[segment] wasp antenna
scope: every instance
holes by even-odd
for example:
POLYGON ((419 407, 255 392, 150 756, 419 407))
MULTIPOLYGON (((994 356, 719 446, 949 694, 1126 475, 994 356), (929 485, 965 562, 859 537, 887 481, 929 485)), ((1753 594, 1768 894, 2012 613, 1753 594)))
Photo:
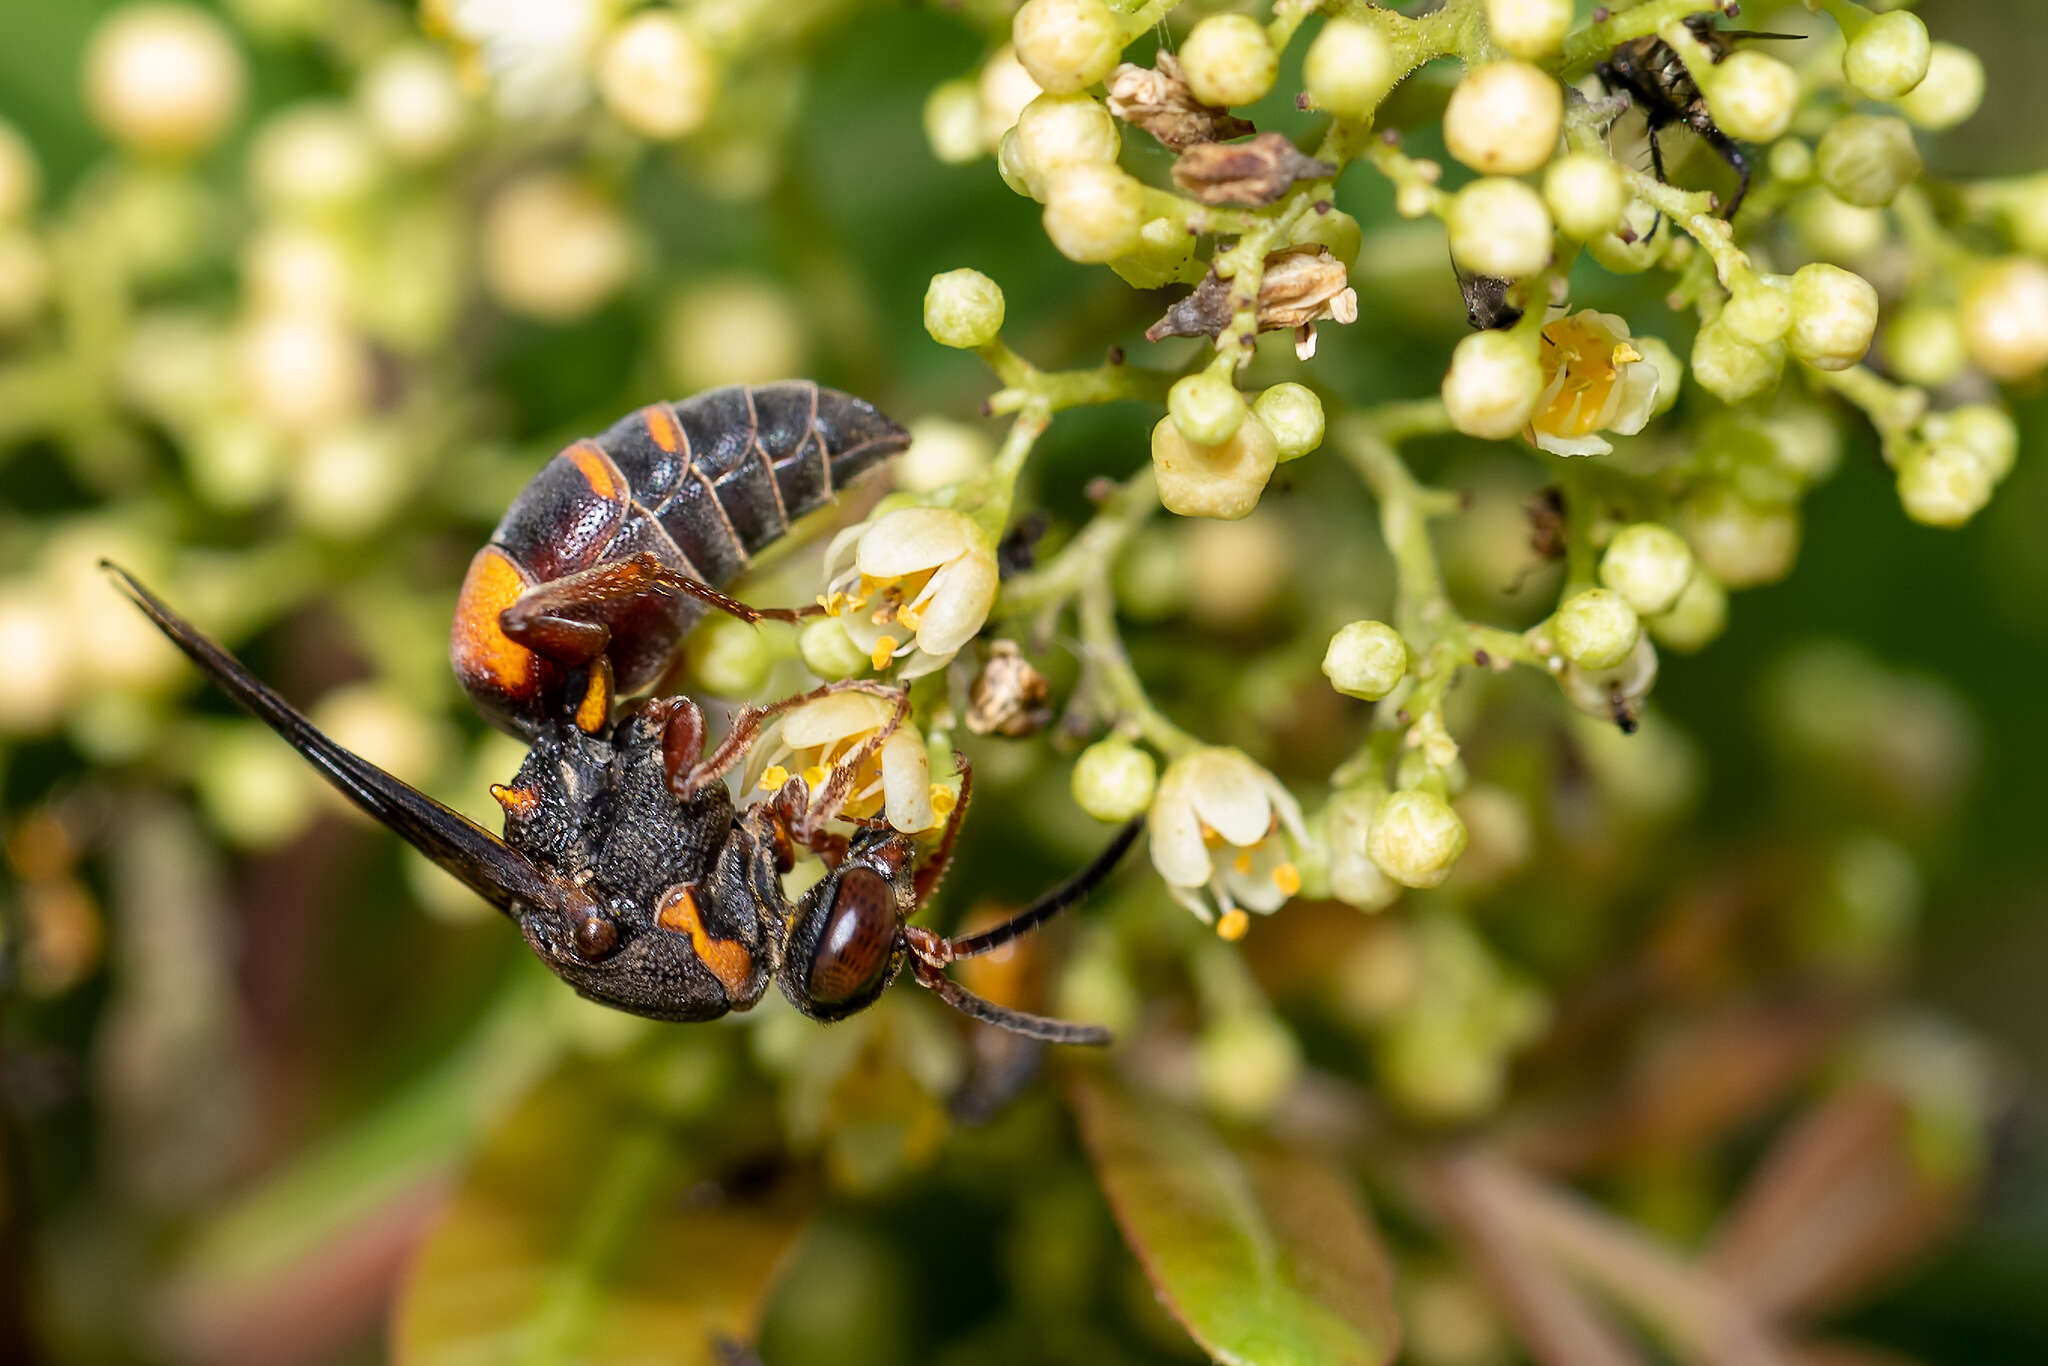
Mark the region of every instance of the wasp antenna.
POLYGON ((1048 892, 1019 914, 987 931, 956 939, 945 939, 932 935, 927 952, 939 961, 948 962, 988 953, 1013 941, 1077 903, 1104 881, 1136 840, 1143 826, 1142 816, 1131 819, 1088 866, 1048 892))
POLYGON ((1089 1046, 1106 1046, 1114 1040, 1110 1031, 1100 1026, 1082 1025, 1010 1009, 976 995, 952 980, 936 965, 920 958, 913 961, 915 979, 952 1007, 971 1018, 1018 1035, 1050 1043, 1089 1046))
POLYGON ((118 565, 104 559, 100 563, 126 595, 240 707, 273 729, 343 794, 500 909, 509 911, 514 901, 540 905, 561 905, 565 897, 561 885, 489 832, 333 741, 235 658, 165 604, 118 565))

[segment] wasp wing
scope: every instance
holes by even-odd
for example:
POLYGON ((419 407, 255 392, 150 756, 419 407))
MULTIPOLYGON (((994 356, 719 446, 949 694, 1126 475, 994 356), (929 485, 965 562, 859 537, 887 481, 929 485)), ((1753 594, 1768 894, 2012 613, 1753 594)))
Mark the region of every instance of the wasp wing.
POLYGON ((108 561, 101 561, 123 592, 239 706, 271 727, 347 797, 498 908, 509 912, 514 901, 543 906, 560 905, 563 899, 560 883, 477 824, 337 744, 232 656, 160 600, 124 570, 108 561))

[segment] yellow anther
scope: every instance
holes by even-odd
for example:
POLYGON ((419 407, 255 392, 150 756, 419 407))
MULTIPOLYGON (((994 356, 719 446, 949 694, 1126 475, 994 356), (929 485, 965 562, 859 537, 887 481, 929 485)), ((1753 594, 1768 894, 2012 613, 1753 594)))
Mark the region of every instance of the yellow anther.
POLYGON ((817 605, 829 616, 838 617, 846 604, 846 595, 842 592, 835 590, 829 593, 819 595, 816 599, 817 605))
POLYGON ((804 770, 802 777, 806 787, 814 791, 823 785, 828 775, 828 769, 821 765, 814 765, 804 770))
POLYGON ((1243 909, 1233 907, 1222 914, 1216 925, 1216 932, 1221 939, 1234 942, 1243 938, 1248 931, 1250 920, 1249 916, 1243 909))
POLYGON ((1238 854, 1233 861, 1233 868, 1239 875, 1247 875, 1252 871, 1253 861, 1251 851, 1247 850, 1238 854))
POLYGON ((929 799, 934 812, 941 816, 947 815, 954 809, 957 800, 956 795, 951 788, 938 784, 931 784, 929 791, 929 799))
POLYGON ((1201 822, 1200 826, 1201 834, 1205 846, 1214 848, 1223 842, 1221 834, 1206 822, 1201 822))
POLYGON ((915 603, 911 603, 900 608, 895 616, 908 629, 914 633, 920 628, 926 608, 915 603))
POLYGON ((758 787, 762 791, 777 791, 787 782, 790 776, 789 770, 781 765, 771 765, 761 776, 758 787))
POLYGON ((1283 862, 1273 870, 1272 877, 1275 884, 1284 895, 1291 898, 1301 892, 1302 882, 1298 869, 1290 862, 1283 862))
POLYGON ((876 641, 870 656, 871 663, 877 671, 887 668, 897 647, 897 642, 893 636, 883 635, 876 641))
POLYGON ((1612 361, 1617 366, 1625 364, 1640 362, 1644 359, 1641 353, 1634 348, 1629 342, 1624 341, 1617 344, 1612 353, 1612 361))

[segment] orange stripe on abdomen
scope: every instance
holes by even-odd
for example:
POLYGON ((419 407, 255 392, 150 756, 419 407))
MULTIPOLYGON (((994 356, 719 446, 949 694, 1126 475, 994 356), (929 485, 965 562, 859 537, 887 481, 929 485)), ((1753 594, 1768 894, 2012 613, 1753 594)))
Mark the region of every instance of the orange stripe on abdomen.
POLYGON ((503 549, 488 545, 474 556, 461 588, 451 628, 450 655, 455 674, 476 705, 495 721, 513 722, 536 711, 542 698, 546 665, 536 654, 506 637, 500 625, 499 614, 532 585, 529 577, 503 549))

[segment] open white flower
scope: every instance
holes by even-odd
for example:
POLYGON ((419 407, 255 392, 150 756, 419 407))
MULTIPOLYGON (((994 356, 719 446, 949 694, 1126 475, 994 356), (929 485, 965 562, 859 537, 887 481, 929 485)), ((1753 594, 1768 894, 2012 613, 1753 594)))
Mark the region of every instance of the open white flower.
POLYGON ((1586 310, 1544 325, 1541 335, 1540 361, 1546 384, 1525 436, 1543 451, 1570 456, 1610 454, 1613 445, 1597 434, 1605 430, 1629 436, 1640 432, 1654 414, 1661 379, 1656 366, 1631 344, 1628 324, 1618 316, 1586 310))
POLYGON ((1213 746, 1174 760, 1162 778, 1147 819, 1153 862, 1176 899, 1227 939, 1241 936, 1248 925, 1247 912, 1271 914, 1300 890, 1301 880, 1291 852, 1308 841, 1299 806, 1278 780, 1239 751, 1213 746))
MULTIPOLYGON (((770 793, 779 790, 792 775, 802 777, 815 800, 829 776, 888 725, 896 707, 888 699, 864 693, 845 692, 826 695, 792 710, 779 722, 772 743, 757 744, 747 769, 749 787, 770 793)), ((955 800, 950 789, 931 784, 929 761, 923 738, 914 725, 900 725, 877 749, 858 762, 849 794, 838 814, 861 820, 882 813, 894 829, 912 834, 936 827, 955 800)))
POLYGON ((612 0, 442 0, 436 16, 459 42, 476 54, 491 82, 493 101, 499 112, 513 118, 552 118, 573 112, 586 102, 590 89, 590 69, 598 43, 610 25, 617 6, 612 0))
POLYGON ((821 602, 880 671, 894 659, 905 659, 897 677, 910 679, 943 667, 982 628, 997 594, 999 573, 993 544, 976 523, 961 513, 931 507, 910 507, 891 512, 870 524, 847 529, 833 543, 826 558, 831 585, 821 602), (851 550, 851 564, 840 569, 851 550))

